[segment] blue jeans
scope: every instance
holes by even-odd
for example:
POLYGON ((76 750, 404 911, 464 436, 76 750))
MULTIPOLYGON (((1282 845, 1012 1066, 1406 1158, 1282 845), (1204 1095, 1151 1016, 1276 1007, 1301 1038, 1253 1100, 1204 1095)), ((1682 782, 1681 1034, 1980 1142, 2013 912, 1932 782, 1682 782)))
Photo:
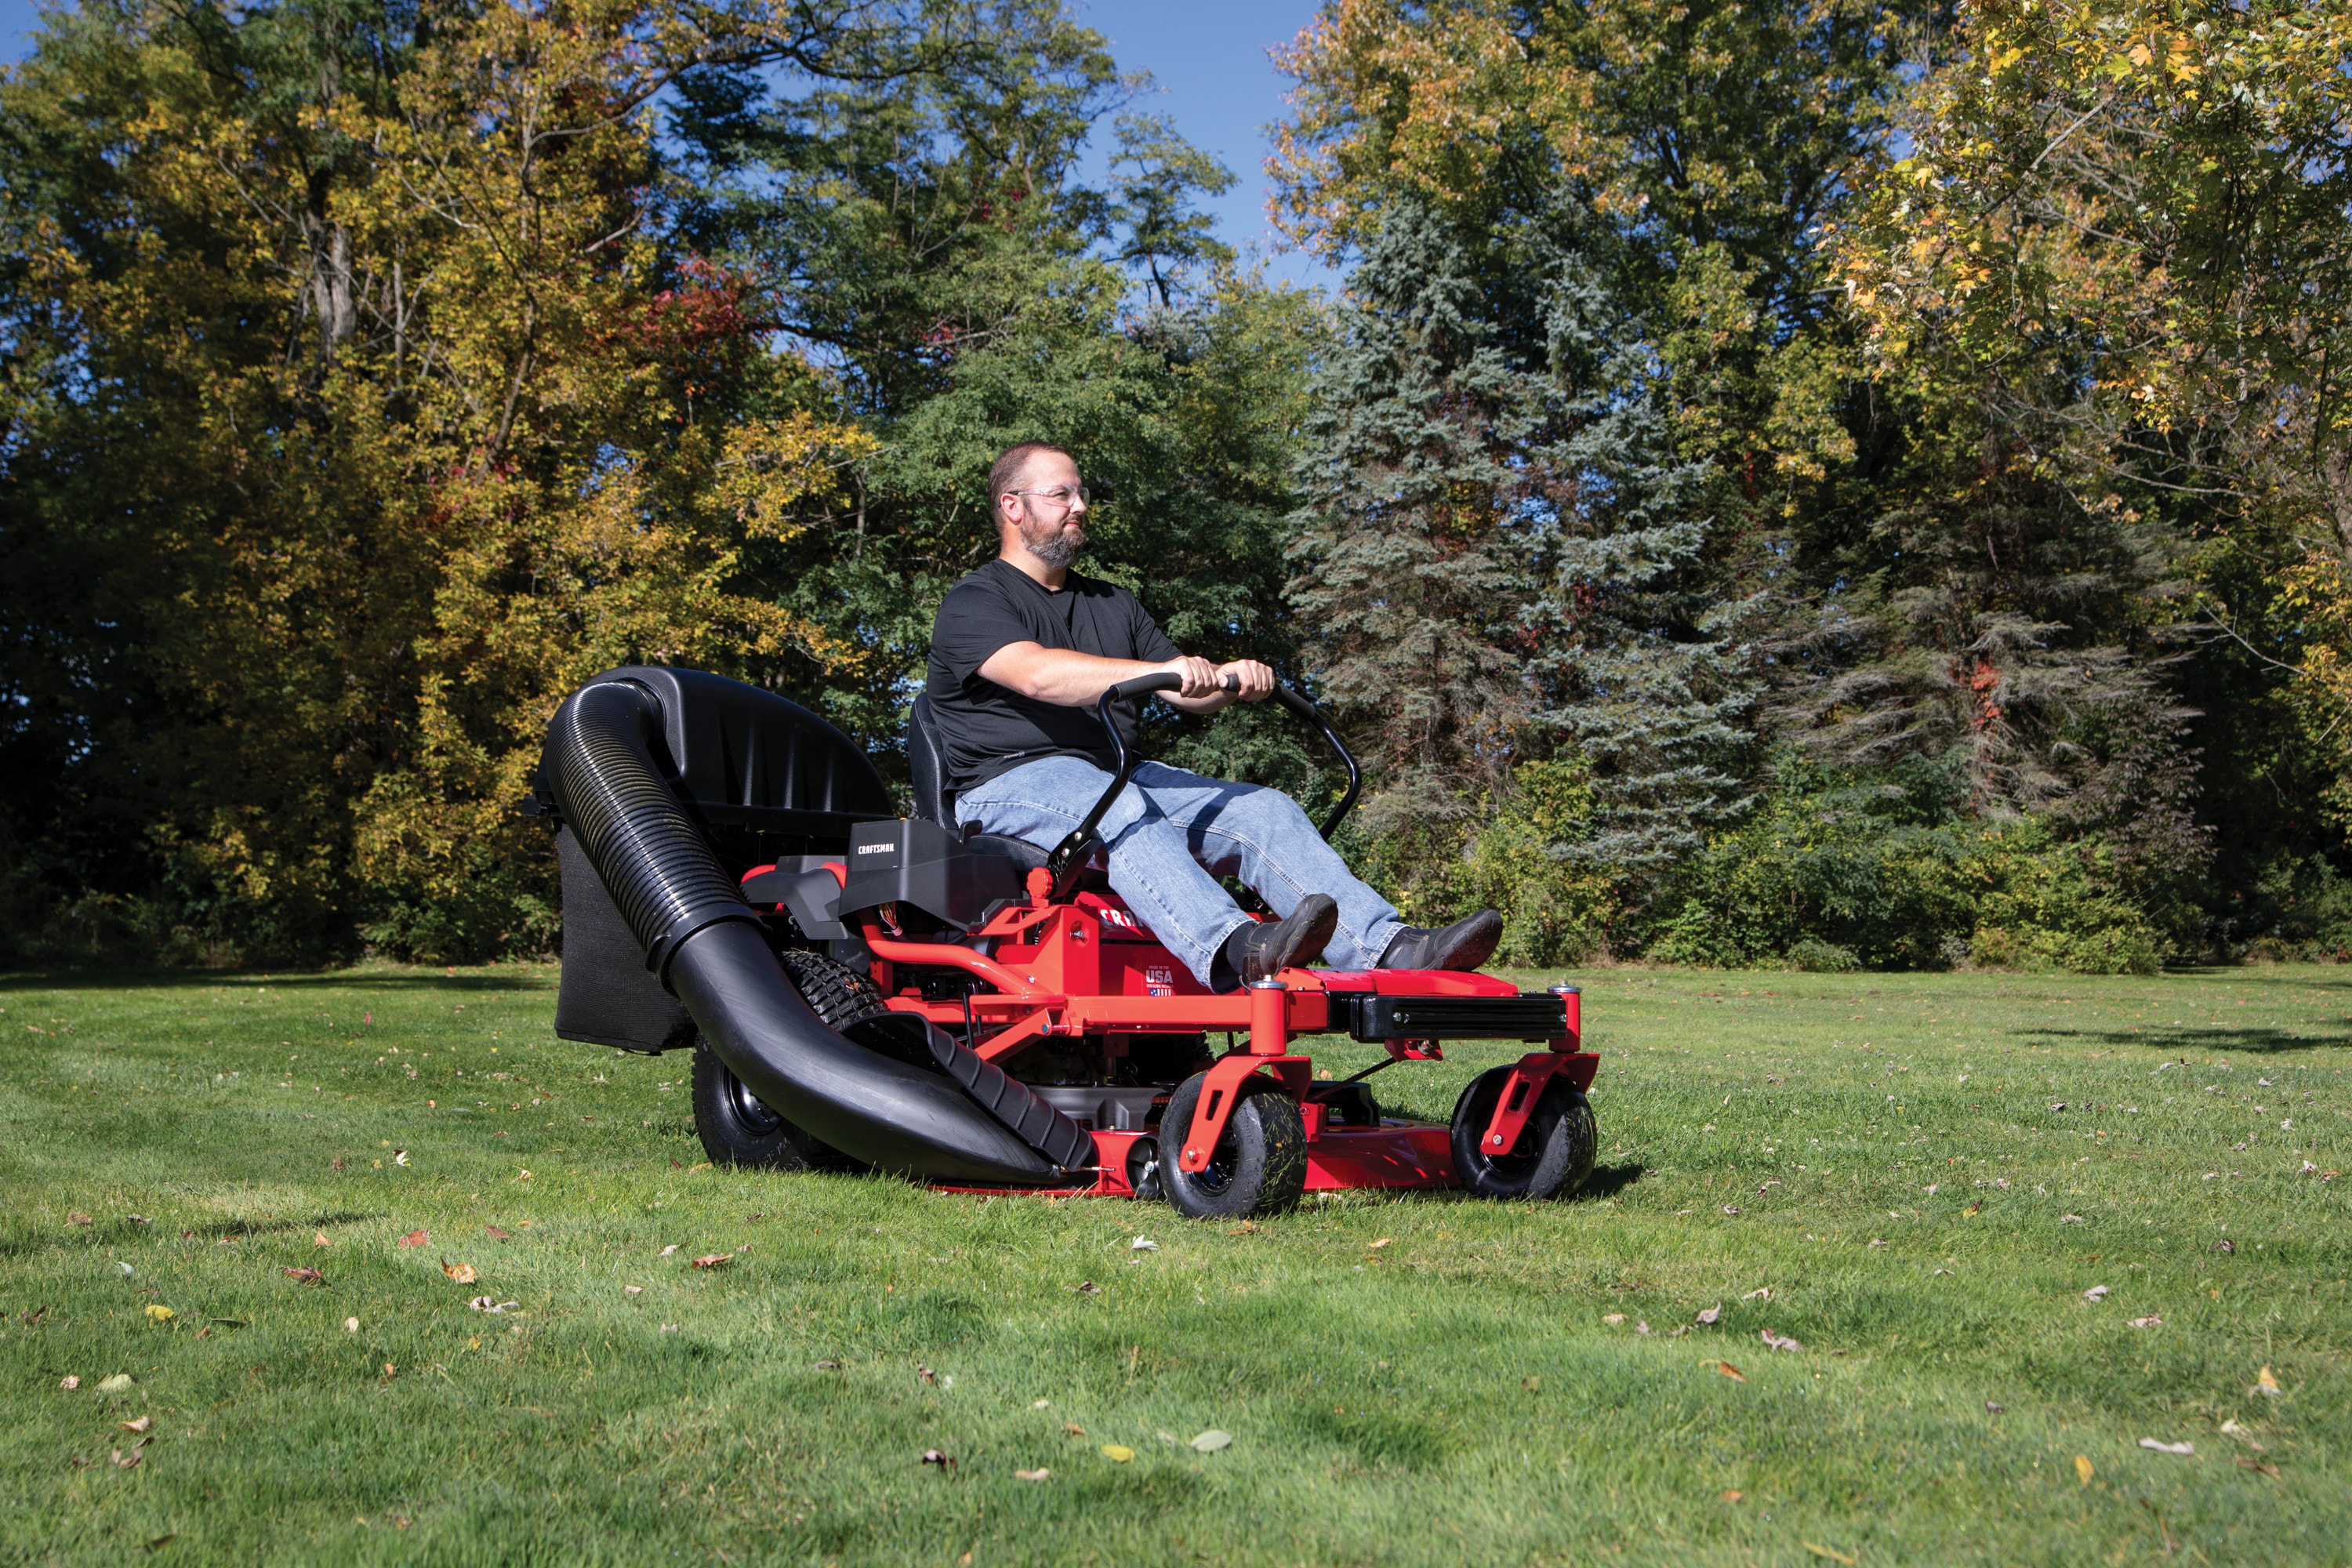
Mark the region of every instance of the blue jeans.
MULTIPOLYGON (((1352 874, 1295 802, 1277 790, 1212 778, 1148 761, 1137 766, 1129 785, 1105 813, 1097 834, 1108 847, 1109 884, 1141 922, 1206 986, 1215 957, 1231 933, 1250 921, 1216 879, 1234 875, 1285 918, 1310 893, 1329 894, 1339 904, 1338 927, 1325 957, 1333 968, 1370 969, 1403 926, 1394 907, 1352 874)), ((1076 827, 1112 779, 1109 773, 1079 758, 1050 757, 1013 768, 959 796, 958 819, 1050 849, 1076 827)))

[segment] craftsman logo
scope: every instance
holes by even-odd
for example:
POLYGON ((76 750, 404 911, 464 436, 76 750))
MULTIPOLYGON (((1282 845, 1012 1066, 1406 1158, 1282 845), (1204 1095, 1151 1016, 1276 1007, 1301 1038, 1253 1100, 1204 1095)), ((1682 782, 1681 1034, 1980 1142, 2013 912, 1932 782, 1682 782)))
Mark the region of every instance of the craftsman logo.
POLYGON ((859 846, 856 851, 859 856, 893 852, 897 847, 894 840, 881 843, 859 846))

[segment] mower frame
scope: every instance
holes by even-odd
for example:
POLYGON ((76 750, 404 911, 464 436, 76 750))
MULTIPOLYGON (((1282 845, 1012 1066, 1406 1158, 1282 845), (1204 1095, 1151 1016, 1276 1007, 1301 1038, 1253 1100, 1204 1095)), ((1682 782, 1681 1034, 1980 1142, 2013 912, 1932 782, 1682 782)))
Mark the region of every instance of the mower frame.
MULTIPOLYGON (((912 936, 905 927, 949 913, 887 903, 841 909, 851 879, 847 858, 754 867, 741 878, 746 897, 772 922, 792 920, 804 937, 829 936, 835 955, 861 963, 890 1010, 920 1017, 1000 1067, 1048 1040, 1094 1042, 1099 1088, 1112 1089, 1128 1036, 1225 1034, 1227 1048, 1208 1065, 1177 1167, 1191 1173, 1208 1169, 1235 1109, 1248 1094, 1276 1092, 1296 1103, 1306 1138, 1306 1191, 1446 1188, 1474 1184, 1462 1170, 1464 1151, 1514 1152, 1554 1079, 1581 1097, 1592 1086, 1600 1057, 1582 1048, 1580 988, 1570 984, 1524 994, 1507 981, 1475 972, 1296 968, 1227 994, 1204 988, 1113 894, 1080 886, 1097 826, 1135 767, 1111 709, 1115 701, 1177 687, 1177 677, 1163 673, 1118 683, 1102 695, 1097 710, 1118 758, 1112 782, 1079 826, 1019 881, 1024 897, 997 897, 975 924, 912 936), (1333 1096, 1395 1062, 1444 1060, 1446 1040, 1509 1039, 1532 1047, 1511 1064, 1507 1082, 1476 1128, 1380 1115, 1375 1125, 1349 1125, 1333 1096), (1298 1037, 1336 1031, 1385 1047, 1388 1058, 1339 1084, 1316 1080, 1311 1058, 1290 1050, 1298 1037), (809 878, 828 872, 831 898, 812 900, 809 878)), ((1109 1196, 1155 1195, 1160 1117, 1176 1086, 1158 1090, 1139 1123, 1129 1111, 1142 1090, 1130 1085, 1107 1100, 1111 1116, 1080 1118, 1097 1153, 1092 1186, 1054 1188, 1109 1196)), ((1322 829, 1327 840, 1354 802, 1360 775, 1343 742, 1307 699, 1283 687, 1278 699, 1318 728, 1346 765, 1350 785, 1322 829)), ((860 836, 911 826, 874 823, 860 836)), ((945 851, 963 855, 971 829, 945 851)))

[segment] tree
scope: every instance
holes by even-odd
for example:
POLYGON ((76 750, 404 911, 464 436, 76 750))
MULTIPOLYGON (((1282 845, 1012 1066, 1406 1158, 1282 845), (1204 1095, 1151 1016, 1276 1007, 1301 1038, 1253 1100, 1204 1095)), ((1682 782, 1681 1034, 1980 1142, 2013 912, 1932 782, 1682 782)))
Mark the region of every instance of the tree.
POLYGON ((799 359, 754 355, 740 288, 665 250, 655 231, 667 194, 646 106, 677 74, 715 56, 820 68, 851 39, 853 12, 680 11, 632 5, 412 12, 394 28, 332 1, 229 12, 130 4, 62 16, 0 89, 8 268, 0 300, 15 350, 0 531, 11 692, 22 695, 8 744, 50 768, 44 816, 11 824, 36 876, 150 899, 189 953, 333 952, 359 921, 396 950, 457 957, 543 942, 551 928, 545 844, 512 814, 552 704, 596 668, 667 658, 751 672, 784 656, 854 658, 776 603, 761 572, 872 446, 828 413, 822 383, 799 359), (761 389, 765 416, 719 424, 711 405, 761 389))

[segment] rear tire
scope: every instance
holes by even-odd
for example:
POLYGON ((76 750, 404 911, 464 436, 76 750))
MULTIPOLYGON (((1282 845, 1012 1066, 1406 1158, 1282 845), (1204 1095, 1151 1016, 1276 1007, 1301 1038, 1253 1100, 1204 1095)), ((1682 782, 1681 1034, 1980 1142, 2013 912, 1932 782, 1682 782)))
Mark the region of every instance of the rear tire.
POLYGON ((1183 1171, 1179 1162, 1206 1079, 1206 1073, 1192 1076, 1178 1088, 1166 1109, 1160 1130, 1158 1178, 1171 1205, 1183 1216, 1197 1219, 1238 1218, 1281 1212, 1294 1205, 1304 1191, 1307 1161, 1304 1123, 1297 1104, 1272 1084, 1244 1083, 1207 1169, 1196 1173, 1183 1171))
MULTIPOLYGON (((866 1166, 814 1137, 761 1101, 698 1033, 696 1037, 691 1081, 695 1128, 713 1164, 783 1171, 862 1172, 866 1166)), ((856 1022, 887 1011, 880 993, 868 977, 821 954, 789 949, 777 954, 783 969, 820 1019, 837 1032, 856 1022)))
POLYGON ((1514 1068, 1500 1066, 1478 1076, 1464 1091, 1453 1115, 1450 1142, 1453 1166, 1464 1188, 1480 1196, 1508 1200, 1540 1200, 1572 1193, 1591 1173, 1597 1155, 1597 1122, 1584 1095, 1557 1075, 1549 1080, 1523 1125, 1520 1135, 1508 1153, 1492 1154, 1483 1152, 1479 1143, 1514 1068))

